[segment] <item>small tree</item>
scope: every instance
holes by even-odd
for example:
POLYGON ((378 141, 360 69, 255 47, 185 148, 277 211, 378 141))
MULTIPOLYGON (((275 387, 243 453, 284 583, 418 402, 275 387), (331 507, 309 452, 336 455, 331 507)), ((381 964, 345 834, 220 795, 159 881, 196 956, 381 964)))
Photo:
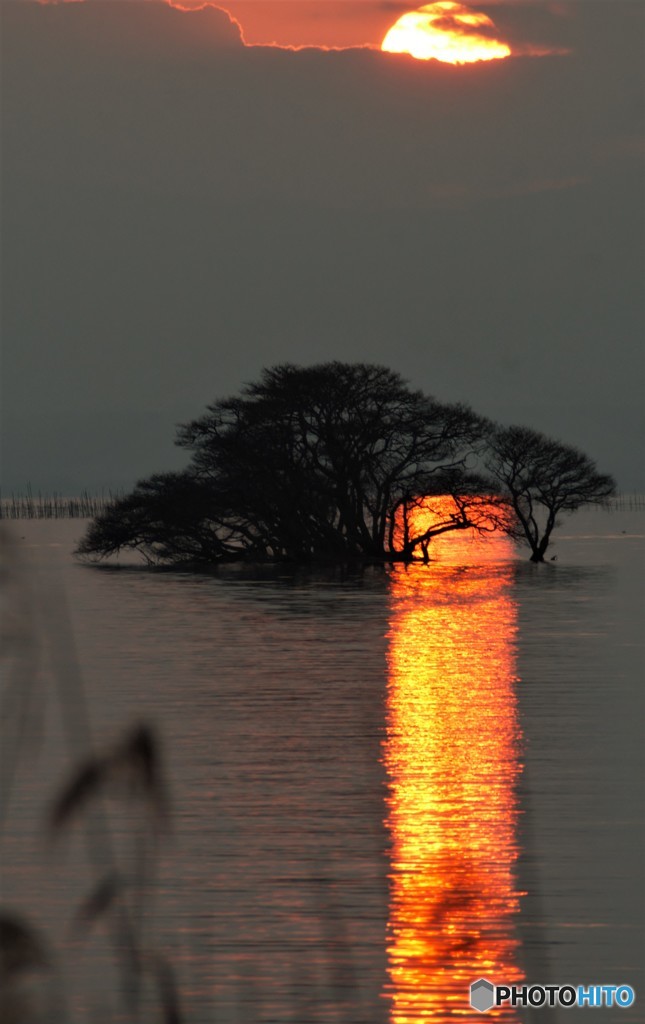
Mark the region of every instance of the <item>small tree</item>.
POLYGON ((486 467, 514 512, 516 535, 525 539, 531 550, 530 561, 542 562, 560 514, 574 511, 587 504, 599 504, 615 493, 615 482, 610 476, 598 473, 593 461, 573 447, 558 442, 528 428, 514 426, 509 428, 495 427, 487 438, 488 449, 485 459, 486 467))

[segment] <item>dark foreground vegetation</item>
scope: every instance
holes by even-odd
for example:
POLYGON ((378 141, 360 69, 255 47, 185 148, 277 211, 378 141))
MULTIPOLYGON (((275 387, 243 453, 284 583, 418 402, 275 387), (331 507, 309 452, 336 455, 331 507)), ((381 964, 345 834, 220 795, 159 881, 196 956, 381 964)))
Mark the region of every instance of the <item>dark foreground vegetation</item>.
POLYGON ((259 381, 244 386, 240 395, 214 402, 203 416, 178 428, 177 444, 191 454, 184 472, 158 474, 138 483, 133 492, 113 502, 95 518, 77 552, 90 559, 101 559, 127 549, 138 550, 149 562, 210 564, 243 559, 258 561, 427 560, 432 537, 448 531, 474 528, 482 532, 500 529, 528 544, 533 562, 542 562, 559 515, 591 503, 601 503, 615 493, 613 478, 598 473, 593 462, 578 450, 523 427, 502 427, 480 416, 463 404, 445 404, 409 388, 398 374, 382 366, 333 362, 305 368, 287 364, 264 370, 259 381), (419 515, 420 508, 429 509, 434 515, 419 515))
MULTIPOLYGON (((172 730, 166 752, 157 725, 125 719, 114 732, 120 713, 118 705, 111 709, 108 737, 95 738, 95 709, 79 663, 66 594, 55 573, 44 580, 9 531, 0 526, 1 569, 0 590, 4 614, 0 658, 0 855, 3 885, 0 894, 0 1024, 172 1024, 222 1022, 253 1024, 270 1018, 272 995, 264 970, 252 940, 234 940, 220 962, 209 956, 209 980, 224 978, 223 963, 248 963, 251 982, 232 973, 227 985, 211 984, 209 995, 194 990, 192 964, 203 961, 204 922, 208 920, 208 900, 200 921, 192 921, 188 910, 170 900, 167 920, 182 938, 176 943, 158 910, 167 891, 160 876, 173 832, 183 825, 183 809, 171 800, 172 730), (62 748, 48 741, 60 731, 62 748)), ((358 1024, 375 1019, 363 999, 355 969, 358 957, 348 936, 348 911, 334 895, 337 883, 333 864, 322 853, 303 878, 315 900, 313 909, 321 937, 315 971, 295 947, 285 998, 290 1005, 284 1021, 336 1020, 341 1024, 358 1024)))

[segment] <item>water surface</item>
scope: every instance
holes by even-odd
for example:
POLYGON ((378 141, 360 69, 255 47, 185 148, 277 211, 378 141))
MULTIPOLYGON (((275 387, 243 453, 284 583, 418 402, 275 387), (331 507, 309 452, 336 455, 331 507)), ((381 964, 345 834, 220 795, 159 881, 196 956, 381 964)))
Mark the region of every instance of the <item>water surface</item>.
MULTIPOLYGON (((80 825, 53 848, 43 841, 42 822, 49 800, 89 744, 104 750, 136 720, 151 721, 161 738, 172 798, 172 835, 165 839, 148 922, 149 940, 176 965, 187 1016, 190 1021, 391 1021, 395 1023, 483 1019, 468 1009, 468 983, 480 974, 495 981, 624 982, 642 987, 643 939, 643 515, 594 511, 575 517, 561 532, 554 562, 536 568, 508 548, 436 546, 432 565, 348 573, 225 570, 210 576, 87 569, 69 555, 82 524, 72 521, 18 523, 13 531, 24 566, 6 586, 30 649, 39 649, 38 690, 3 842, 3 903, 26 909, 62 951, 67 989, 77 1019, 108 1020, 119 998, 108 937, 100 926, 79 940, 67 929, 97 870, 88 866, 80 825), (80 676, 91 723, 90 739, 75 686, 80 676)), ((150 829, 144 813, 111 802, 112 857, 129 870, 136 837, 150 829)), ((594 1020, 613 1021, 618 1011, 596 1010, 594 1020)), ((638 1004, 619 1019, 640 1020, 638 1004)))

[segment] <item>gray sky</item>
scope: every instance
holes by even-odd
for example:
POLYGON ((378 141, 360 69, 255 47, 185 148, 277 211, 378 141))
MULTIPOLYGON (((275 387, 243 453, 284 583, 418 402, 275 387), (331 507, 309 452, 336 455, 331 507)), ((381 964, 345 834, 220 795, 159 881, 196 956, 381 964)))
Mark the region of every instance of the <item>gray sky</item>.
POLYGON ((2 5, 3 396, 3 492, 33 487, 72 493, 84 488, 129 486, 138 477, 186 462, 173 443, 175 423, 199 415, 208 401, 235 391, 267 365, 285 360, 307 363, 335 358, 385 363, 437 398, 467 401, 478 411, 507 423, 521 422, 580 446, 627 489, 645 490, 643 450, 644 202, 642 166, 644 5, 612 2, 482 7, 517 39, 571 48, 567 56, 522 57, 461 68, 354 50, 337 53, 247 48, 222 12, 183 13, 153 4, 2 5))

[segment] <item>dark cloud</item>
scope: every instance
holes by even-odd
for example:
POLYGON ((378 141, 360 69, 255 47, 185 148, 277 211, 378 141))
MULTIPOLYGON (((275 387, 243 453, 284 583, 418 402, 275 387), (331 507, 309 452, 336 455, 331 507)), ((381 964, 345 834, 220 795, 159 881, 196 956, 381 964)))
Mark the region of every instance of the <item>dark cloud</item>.
POLYGON ((4 400, 5 428, 4 487, 127 485, 135 476, 178 463, 172 448, 173 424, 278 360, 369 359, 392 365, 419 386, 446 399, 461 399, 504 421, 521 420, 583 446, 627 487, 642 486, 635 469, 641 391, 642 271, 642 177, 636 146, 642 120, 642 82, 636 35, 643 14, 630 5, 594 8, 588 23, 569 19, 580 31, 571 56, 501 61, 486 67, 452 68, 367 52, 291 52, 242 46, 235 25, 221 12, 184 13, 157 5, 74 5, 46 8, 26 4, 3 8, 4 400))

